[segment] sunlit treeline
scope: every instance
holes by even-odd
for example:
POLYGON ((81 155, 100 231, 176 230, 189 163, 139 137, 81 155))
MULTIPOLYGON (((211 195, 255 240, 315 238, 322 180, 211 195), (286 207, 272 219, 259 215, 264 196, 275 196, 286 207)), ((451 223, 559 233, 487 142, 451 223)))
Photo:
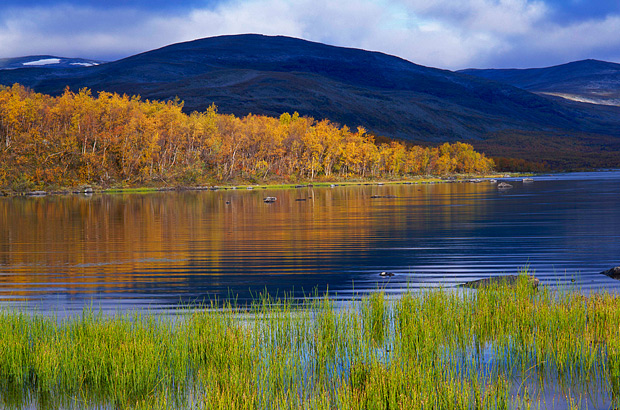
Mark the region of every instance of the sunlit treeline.
POLYGON ((62 96, 54 97, 34 92, 19 85, 0 88, 0 186, 26 189, 38 186, 74 186, 82 184, 104 185, 162 183, 195 184, 208 182, 275 180, 306 180, 355 177, 370 178, 415 175, 443 175, 455 173, 484 173, 492 170, 493 162, 464 143, 444 144, 436 148, 408 147, 398 142, 376 144, 373 136, 360 126, 356 131, 330 122, 286 113, 277 118, 255 115, 240 117, 218 114, 215 105, 201 113, 184 114, 182 102, 143 101, 139 98, 102 92, 96 97, 86 88, 76 93, 67 90, 62 96))

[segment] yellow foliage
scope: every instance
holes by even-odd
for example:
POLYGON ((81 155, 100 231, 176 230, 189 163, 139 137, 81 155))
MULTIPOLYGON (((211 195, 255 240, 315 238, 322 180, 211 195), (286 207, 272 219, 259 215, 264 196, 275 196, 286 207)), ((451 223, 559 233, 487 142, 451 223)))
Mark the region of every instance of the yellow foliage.
POLYGON ((58 97, 39 94, 17 84, 10 87, 0 87, 0 186, 17 188, 29 180, 36 186, 71 186, 85 184, 111 185, 165 181, 175 183, 256 178, 313 179, 319 177, 369 177, 490 172, 494 163, 465 143, 444 144, 436 148, 408 147, 398 142, 378 145, 362 126, 354 132, 347 127, 339 127, 327 120, 317 121, 311 118, 285 113, 278 118, 256 115, 241 117, 219 114, 214 104, 202 113, 194 112, 188 115, 182 111, 183 103, 177 100, 165 102, 142 100, 138 97, 101 92, 96 97, 86 88, 76 93, 67 89, 58 97))

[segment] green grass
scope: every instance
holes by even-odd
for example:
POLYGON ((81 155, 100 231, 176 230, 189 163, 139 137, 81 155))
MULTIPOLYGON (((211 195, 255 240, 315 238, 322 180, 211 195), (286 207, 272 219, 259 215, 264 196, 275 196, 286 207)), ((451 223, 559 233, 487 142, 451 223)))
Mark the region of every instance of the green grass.
MULTIPOLYGON (((242 181, 238 183, 227 182, 219 184, 215 183, 206 185, 171 186, 163 184, 140 186, 126 186, 104 187, 93 185, 92 187, 96 193, 115 194, 143 194, 171 190, 197 190, 198 188, 215 187, 222 189, 245 189, 249 187, 256 189, 293 189, 300 185, 318 187, 328 187, 333 184, 340 186, 371 185, 381 184, 394 185, 407 183, 418 184, 447 182, 446 180, 435 176, 414 176, 404 179, 400 177, 395 179, 347 178, 322 179, 310 181, 306 180, 295 183, 285 183, 267 180, 251 184, 247 181, 242 181)), ((78 187, 42 187, 48 195, 72 193, 78 187)), ((494 178, 503 177, 505 173, 500 174, 480 175, 451 175, 459 180, 466 180, 476 178, 494 178)), ((9 196, 22 195, 26 192, 35 189, 21 189, 17 190, 0 190, 0 196, 5 195, 9 196)), ((530 176, 533 174, 517 173, 511 173, 511 177, 530 176)))
POLYGON ((552 389, 571 408, 583 408, 585 404, 612 399, 616 406, 620 397, 620 297, 603 293, 586 298, 577 292, 554 292, 532 289, 525 277, 516 287, 501 286, 478 290, 430 290, 389 298, 380 291, 338 309, 331 298, 310 298, 302 302, 264 298, 243 309, 230 304, 212 304, 206 309, 188 311, 174 320, 153 314, 103 316, 86 311, 79 317, 62 320, 9 310, 0 311, 0 405, 6 408, 22 408, 34 402, 37 408, 146 408, 265 409, 470 409, 553 408, 552 402, 540 394, 542 385, 552 389))
MULTIPOLYGON (((229 189, 233 188, 242 190, 250 187, 253 189, 293 189, 299 186, 305 187, 311 185, 314 187, 329 187, 334 184, 341 186, 370 185, 384 184, 385 185, 394 185, 408 183, 418 184, 429 183, 438 183, 445 182, 443 178, 433 176, 421 177, 416 177, 405 179, 400 178, 392 180, 386 179, 355 179, 345 178, 325 180, 305 181, 301 181, 297 183, 282 183, 270 181, 263 181, 260 183, 251 184, 245 183, 233 184, 227 183, 211 185, 220 189, 229 189)), ((100 191, 106 193, 147 193, 160 191, 163 188, 170 188, 174 189, 176 187, 122 187, 118 188, 109 188, 100 191)), ((459 180, 467 180, 473 178, 487 178, 498 177, 502 175, 496 174, 487 176, 473 175, 460 175, 459 180)), ((188 186, 186 187, 178 187, 178 189, 195 190, 196 186, 188 186)))

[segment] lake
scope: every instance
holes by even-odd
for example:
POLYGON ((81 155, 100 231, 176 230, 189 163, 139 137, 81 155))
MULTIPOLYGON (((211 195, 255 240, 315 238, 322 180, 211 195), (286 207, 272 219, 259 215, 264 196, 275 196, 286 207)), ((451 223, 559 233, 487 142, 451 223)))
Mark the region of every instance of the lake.
POLYGON ((73 314, 88 306, 110 313, 144 308, 160 312, 217 298, 231 297, 243 302, 266 290, 274 295, 298 297, 327 291, 335 297, 346 300, 379 288, 395 294, 411 289, 442 286, 450 288, 469 280, 500 274, 514 274, 526 266, 545 286, 577 288, 584 292, 620 290, 620 283, 599 273, 620 264, 620 171, 537 176, 531 184, 505 178, 514 188, 500 191, 492 182, 469 183, 358 185, 288 189, 252 189, 0 198, 0 304, 46 313, 73 314), (272 204, 262 201, 267 196, 278 197, 272 204), (392 278, 378 276, 383 271, 394 273, 392 278))

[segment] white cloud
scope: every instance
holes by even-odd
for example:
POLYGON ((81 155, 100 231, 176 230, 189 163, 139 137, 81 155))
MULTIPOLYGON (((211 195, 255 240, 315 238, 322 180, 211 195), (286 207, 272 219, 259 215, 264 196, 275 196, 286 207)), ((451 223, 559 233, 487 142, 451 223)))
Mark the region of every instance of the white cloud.
POLYGON ((566 26, 554 25, 538 28, 534 31, 538 39, 535 44, 536 48, 543 50, 554 50, 554 54, 570 56, 575 56, 607 49, 614 49, 618 50, 620 46, 620 16, 609 16, 601 20, 590 20, 576 23, 566 26), (565 47, 560 47, 560 45, 565 45, 565 47))
POLYGON ((52 54, 64 56, 103 59, 130 55, 176 42, 217 35, 247 33, 280 34, 342 46, 357 47, 394 54, 423 65, 454 69, 476 66, 518 66, 549 65, 589 57, 605 59, 617 58, 620 44, 617 34, 620 30, 620 16, 609 16, 599 20, 577 21, 565 27, 552 22, 550 8, 541 0, 363 0, 344 0, 336 2, 329 0, 234 0, 209 9, 199 9, 167 15, 124 8, 103 10, 90 7, 64 6, 29 8, 16 8, 3 12, 0 18, 0 57, 34 54, 52 54))
MULTIPOLYGON (((555 23, 547 22, 536 25, 528 32, 515 38, 505 39, 505 43, 508 48, 502 53, 492 56, 485 64, 489 67, 497 66, 508 67, 537 67, 554 65, 577 60, 591 58, 617 62, 620 61, 620 38, 618 34, 620 30, 620 16, 609 16, 602 19, 594 19, 563 25, 555 23)), ((485 66, 478 61, 477 66, 485 66)))
POLYGON ((544 2, 540 1, 518 0, 437 0, 433 1, 423 0, 403 0, 403 4, 415 13, 436 18, 440 18, 465 29, 477 31, 487 31, 496 33, 511 34, 524 33, 547 13, 547 8, 544 2))
POLYGON ((0 56, 7 57, 34 54, 54 54, 70 57, 74 56, 96 58, 109 55, 129 54, 145 50, 157 43, 157 33, 150 33, 143 30, 143 25, 136 11, 128 9, 102 10, 87 7, 57 6, 49 8, 30 8, 14 9, 2 15, 3 21, 0 21, 0 56))

